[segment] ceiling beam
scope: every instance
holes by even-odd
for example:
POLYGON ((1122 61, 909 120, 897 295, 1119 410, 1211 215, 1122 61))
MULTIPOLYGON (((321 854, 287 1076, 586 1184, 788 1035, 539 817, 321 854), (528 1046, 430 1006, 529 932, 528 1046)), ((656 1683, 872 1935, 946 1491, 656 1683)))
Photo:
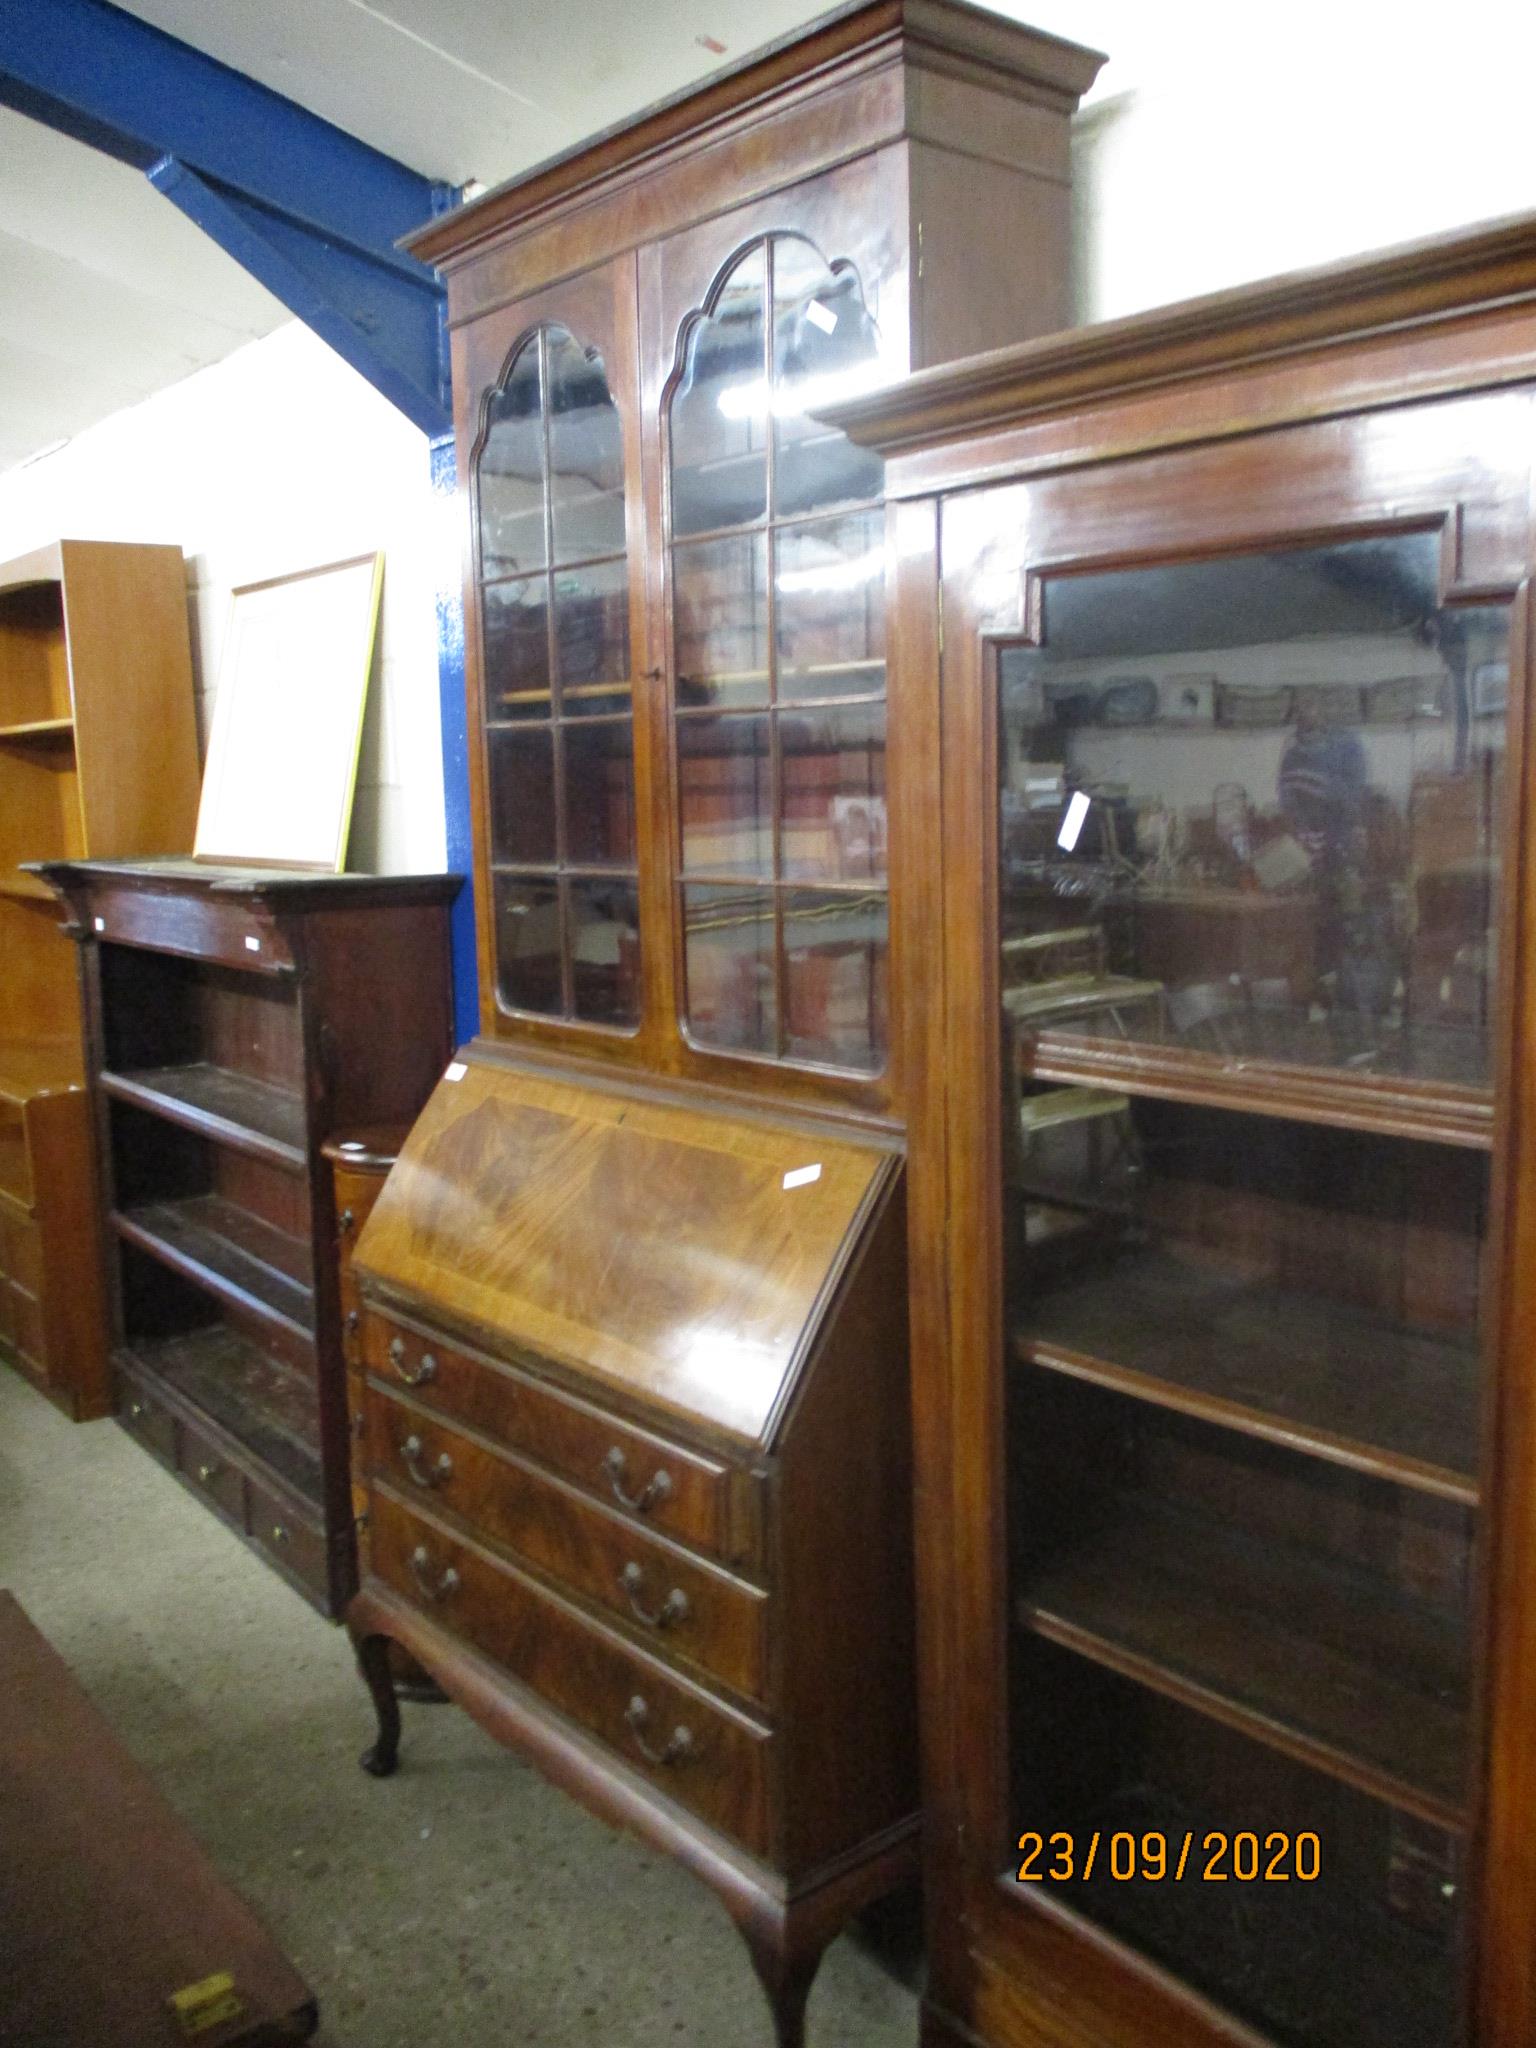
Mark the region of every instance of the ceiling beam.
POLYGON ((399 238, 457 201, 453 188, 427 179, 272 90, 102 0, 0 0, 0 102, 144 171, 163 194, 430 436, 448 431, 451 411, 442 293, 433 271, 395 248, 399 238))

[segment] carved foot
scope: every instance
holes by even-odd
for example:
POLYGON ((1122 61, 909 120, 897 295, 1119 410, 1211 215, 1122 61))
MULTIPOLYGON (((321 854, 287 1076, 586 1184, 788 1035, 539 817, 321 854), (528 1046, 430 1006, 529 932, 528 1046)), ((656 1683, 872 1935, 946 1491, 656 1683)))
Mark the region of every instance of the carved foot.
POLYGON ((372 1776, 383 1778, 392 1775, 397 1768, 401 1726, 401 1718, 391 1669, 390 1644, 386 1637, 376 1635, 363 1638, 355 1644, 359 1670, 368 1688, 375 1710, 378 1726, 377 1740, 360 1758, 362 1768, 372 1776))
POLYGON ((754 1968, 770 2003, 775 2030, 776 2048, 806 2048, 806 2004, 824 1951, 819 1947, 808 1954, 790 1954, 771 1940, 747 1938, 754 1968))

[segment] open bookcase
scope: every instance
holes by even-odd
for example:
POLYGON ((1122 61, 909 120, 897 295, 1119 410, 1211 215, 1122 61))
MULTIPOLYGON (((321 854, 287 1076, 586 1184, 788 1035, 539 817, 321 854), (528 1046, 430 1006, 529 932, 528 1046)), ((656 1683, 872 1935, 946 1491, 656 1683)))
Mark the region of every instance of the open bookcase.
POLYGON ((313 1602, 334 1613, 352 1588, 354 1562, 335 1231, 321 1144, 338 1127, 409 1118, 425 1098, 451 1048, 447 912, 458 878, 317 875, 186 862, 52 863, 44 872, 66 900, 83 949, 111 1290, 119 1415, 129 1429, 313 1602))
POLYGON ((183 557, 176 547, 65 541, 0 567, 0 1025, 0 1349, 77 1420, 106 1413, 110 1404, 106 1334, 92 1210, 93 1174, 76 951, 61 930, 54 894, 22 862, 171 850, 190 845, 197 798, 197 759, 183 557))

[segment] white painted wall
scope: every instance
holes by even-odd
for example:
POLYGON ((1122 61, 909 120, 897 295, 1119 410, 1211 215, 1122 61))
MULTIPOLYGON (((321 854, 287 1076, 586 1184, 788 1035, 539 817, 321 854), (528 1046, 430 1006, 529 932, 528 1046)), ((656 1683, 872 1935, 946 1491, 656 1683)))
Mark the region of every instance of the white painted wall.
POLYGON ((54 454, 0 475, 0 562, 59 537, 172 542, 188 557, 189 609, 202 739, 206 738, 232 587, 382 548, 386 557, 381 625, 359 776, 348 865, 391 872, 440 870, 445 864, 435 605, 442 561, 458 559, 452 516, 430 491, 426 438, 324 344, 295 322, 241 348, 224 360, 89 429, 54 454))
POLYGON ((1423 0, 1286 0, 1284 7, 1243 5, 1240 0, 1000 0, 1005 12, 1110 54, 1075 130, 1078 318, 1093 321, 1384 247, 1503 214, 1536 210, 1536 152, 1531 148, 1530 80, 1536 73, 1536 7, 1528 0, 1460 0, 1452 9, 1423 0))

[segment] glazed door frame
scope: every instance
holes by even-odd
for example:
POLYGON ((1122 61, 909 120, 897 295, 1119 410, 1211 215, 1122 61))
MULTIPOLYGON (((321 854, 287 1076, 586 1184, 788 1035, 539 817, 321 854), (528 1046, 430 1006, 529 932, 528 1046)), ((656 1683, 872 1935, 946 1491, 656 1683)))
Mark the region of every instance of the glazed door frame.
POLYGON ((646 821, 655 814, 656 761, 648 744, 647 675, 655 666, 647 593, 647 542, 643 497, 634 257, 626 254, 478 317, 452 332, 454 388, 475 395, 471 406, 460 408, 457 459, 468 511, 464 534, 465 667, 470 724, 469 755, 475 842, 476 918, 482 1035, 515 1038, 534 1046, 654 1068, 661 1063, 667 1012, 664 930, 666 883, 646 821), (486 680, 479 580, 479 503, 475 472, 485 400, 528 339, 544 326, 564 327, 582 348, 599 351, 622 428, 634 759, 634 798, 640 920, 641 1018, 634 1031, 504 1007, 499 998, 486 723, 486 680))
MULTIPOLYGON (((775 1097, 880 1111, 896 1109, 903 1099, 901 1041, 893 1022, 888 1060, 882 1072, 866 1077, 746 1051, 717 1050, 694 1044, 686 1029, 685 935, 680 893, 681 853, 672 701, 676 672, 672 624, 669 403, 680 376, 683 341, 713 286, 752 243, 770 235, 791 235, 811 243, 829 263, 852 262, 881 333, 881 374, 895 380, 910 367, 911 298, 907 230, 907 145, 892 144, 645 245, 638 253, 646 530, 656 538, 646 570, 658 669, 649 709, 647 746, 657 767, 650 825, 658 865, 665 867, 668 918, 667 1005, 673 1036, 671 1071, 720 1086, 770 1091, 775 1097)), ((896 990, 897 846, 915 821, 904 820, 894 787, 890 803, 890 987, 896 990)), ((905 735, 904 703, 887 649, 887 759, 899 763, 905 735)), ((888 617, 897 580, 888 522, 886 600, 888 617)))
MULTIPOLYGON (((925 1076, 913 1113, 914 1315, 919 1359, 919 1494, 940 1501, 941 1545, 923 1544, 924 1681, 931 1867, 943 1896, 933 1921, 933 2007, 993 2042, 1100 2048, 1142 2043, 1259 2042, 1263 2037, 1043 1895, 1005 1896, 1014 1815, 1005 1756, 1008 1695, 1002 1387, 1004 1273, 1001 1228, 996 645, 1039 637, 1042 585, 1053 573, 1143 566, 1438 526, 1446 595, 1464 602, 1515 601, 1508 788, 1521 796, 1506 821, 1500 1040, 1495 1081, 1500 1118, 1488 1263, 1497 1285, 1485 1323, 1484 1356, 1512 1362, 1487 1380, 1498 1409, 1497 1456, 1485 1444, 1480 1566, 1489 1615, 1516 1619, 1484 1630, 1470 1780, 1487 1807, 1472 1817, 1472 1945, 1479 2048, 1524 2048, 1536 2028, 1536 1986, 1524 1961, 1536 1912, 1536 1848, 1521 1820, 1536 1795, 1536 1630, 1536 1402, 1514 1366, 1536 1338, 1536 1178, 1524 1161, 1523 1133, 1536 1113, 1536 1074, 1515 1055, 1536 1036, 1536 874, 1526 849, 1522 713, 1533 684, 1525 582, 1532 560, 1532 394, 1520 389, 1301 424, 964 492, 940 501, 943 1002, 913 1029, 916 1063, 925 1076)), ((899 508, 916 559, 933 506, 920 501, 899 508)), ((924 627, 914 611, 898 645, 916 666, 924 627)))

